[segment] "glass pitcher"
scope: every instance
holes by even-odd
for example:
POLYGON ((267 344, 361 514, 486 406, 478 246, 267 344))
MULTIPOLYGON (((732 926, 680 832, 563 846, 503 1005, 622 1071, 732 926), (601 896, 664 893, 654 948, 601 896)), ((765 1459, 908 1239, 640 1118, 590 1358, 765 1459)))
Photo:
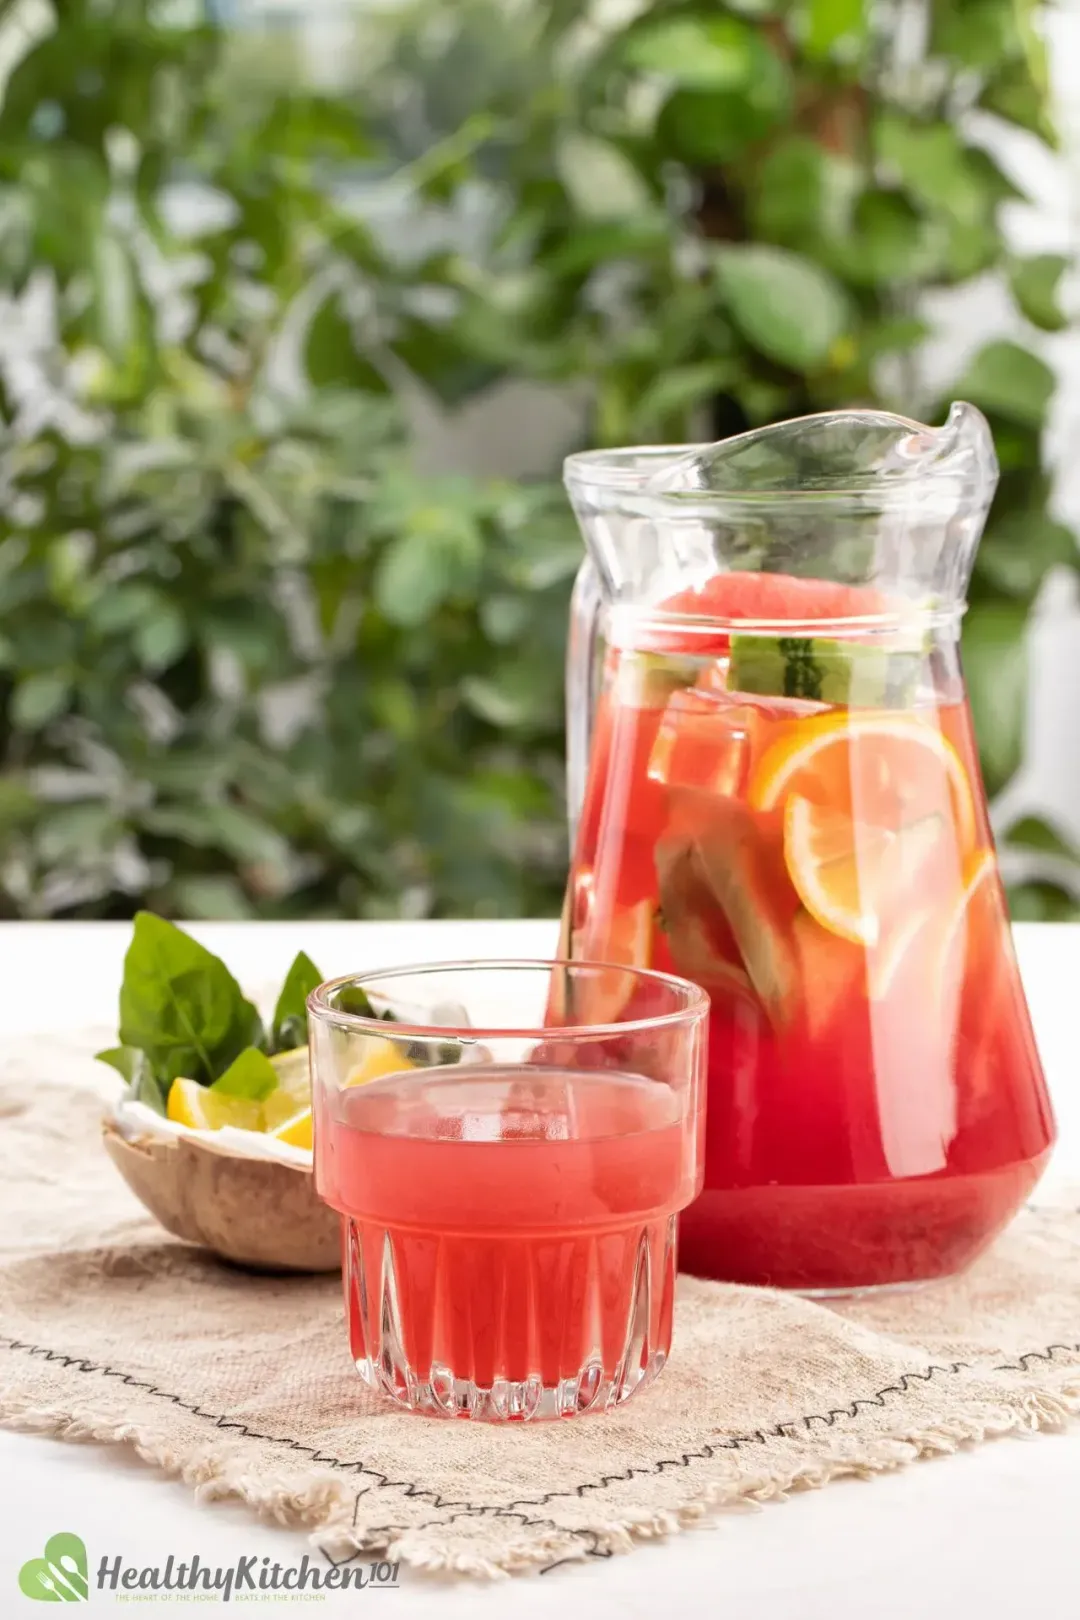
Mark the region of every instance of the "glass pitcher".
MULTIPOLYGON (((705 1189, 681 1220, 681 1267, 702 1276, 830 1294, 920 1282, 961 1270, 1009 1220, 1040 1176, 1055 1132, 1011 940, 957 648, 967 579, 998 474, 989 427, 975 408, 958 403, 940 430, 876 411, 843 411, 782 423, 708 447, 645 447, 571 455, 564 478, 589 551, 575 586, 568 663, 568 782, 573 854, 560 955, 676 972, 700 983, 711 995, 705 1189)), ((628 1020, 630 976, 614 971, 590 990, 589 1020, 628 1020)))

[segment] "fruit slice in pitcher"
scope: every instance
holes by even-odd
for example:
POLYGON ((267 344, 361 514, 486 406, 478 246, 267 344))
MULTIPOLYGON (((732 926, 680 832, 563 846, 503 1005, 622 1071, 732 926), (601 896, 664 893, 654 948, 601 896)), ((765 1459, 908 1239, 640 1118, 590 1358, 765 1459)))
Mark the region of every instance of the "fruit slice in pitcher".
POLYGON ((677 692, 668 702, 649 758, 648 775, 651 780, 670 787, 703 789, 713 794, 741 794, 749 779, 755 743, 759 745, 763 730, 763 719, 752 706, 740 704, 698 688, 677 692))
POLYGON ((972 848, 976 837, 975 807, 969 783, 959 754, 931 719, 901 714, 832 712, 798 722, 767 750, 756 765, 749 784, 748 800, 756 809, 771 810, 782 804, 789 792, 868 824, 896 828, 937 812, 954 823, 962 849, 972 848))
POLYGON ((799 1004, 799 976, 790 927, 800 906, 786 877, 783 861, 782 817, 756 815, 738 800, 690 789, 672 790, 672 837, 682 836, 694 849, 694 869, 705 889, 697 916, 721 915, 752 987, 776 1022, 788 1022, 799 1004))
POLYGON ((603 1024, 615 1023, 626 1016, 638 982, 632 974, 620 971, 621 967, 645 969, 651 966, 655 903, 650 897, 633 904, 614 906, 606 920, 595 910, 585 933, 575 940, 574 957, 611 965, 575 981, 569 1017, 572 1022, 603 1024))
POLYGON ((756 1000, 748 975, 743 968, 734 936, 704 877, 694 837, 683 834, 663 839, 656 848, 656 865, 660 902, 661 953, 670 960, 671 969, 701 985, 715 998, 733 994, 742 999, 756 1000))
POLYGON ((895 829, 862 822, 793 793, 786 802, 784 816, 784 858, 794 887, 807 910, 822 927, 851 942, 869 947, 877 943, 884 929, 925 881, 934 855, 946 849, 948 825, 943 815, 931 814, 895 829))

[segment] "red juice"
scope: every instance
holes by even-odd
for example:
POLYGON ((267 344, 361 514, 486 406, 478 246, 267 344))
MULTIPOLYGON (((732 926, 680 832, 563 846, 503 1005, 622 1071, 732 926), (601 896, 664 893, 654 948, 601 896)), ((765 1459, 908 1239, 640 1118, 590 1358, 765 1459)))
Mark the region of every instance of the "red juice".
POLYGON ((316 1122, 316 1165, 320 1192, 343 1216, 345 1286, 352 1356, 365 1381, 411 1407, 449 1415, 519 1417, 562 1415, 614 1405, 659 1371, 670 1349, 675 1263, 676 1211, 692 1193, 693 1162, 687 1167, 680 1097, 664 1083, 613 1072, 488 1064, 424 1069, 338 1090, 316 1122))
MULTIPOLYGON (((704 1191, 680 1219, 680 1255, 684 1269, 716 1278, 826 1292, 914 1282, 952 1273, 969 1262, 1013 1214, 1038 1178, 1053 1139, 1053 1125, 1012 945, 956 655, 938 646, 889 669, 915 678, 862 703, 802 700, 808 670, 825 690, 841 676, 854 695, 882 665, 880 651, 811 638, 691 637, 660 629, 639 645, 613 645, 609 653, 564 920, 564 955, 676 972, 704 986, 711 998, 704 1191)), ((631 1017, 634 1008, 605 1007, 610 1018, 631 1017)))

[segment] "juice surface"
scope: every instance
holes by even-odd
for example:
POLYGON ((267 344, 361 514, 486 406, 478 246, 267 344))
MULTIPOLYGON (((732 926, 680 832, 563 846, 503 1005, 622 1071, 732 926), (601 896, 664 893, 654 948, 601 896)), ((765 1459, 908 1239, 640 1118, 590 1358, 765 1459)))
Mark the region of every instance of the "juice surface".
POLYGON ((703 985, 711 998, 705 1189, 681 1220, 680 1262, 698 1275, 828 1291, 912 1281, 950 1273, 968 1262, 1016 1210, 1037 1178, 1053 1138, 1053 1125, 1013 952, 963 689, 938 649, 902 657, 811 638, 664 638, 653 632, 646 646, 616 645, 609 652, 565 918, 571 955, 679 972, 703 985), (847 702, 791 695, 841 688, 847 702))
POLYGON ((344 1217, 346 1292, 353 1357, 361 1371, 398 1397, 420 1406, 501 1399, 526 1407, 548 1397, 554 1415, 611 1402, 660 1369, 670 1345, 675 1261, 675 1209, 689 1197, 679 1098, 666 1085, 616 1073, 486 1065, 418 1071, 338 1092, 318 1122, 315 1154, 320 1192, 344 1217))

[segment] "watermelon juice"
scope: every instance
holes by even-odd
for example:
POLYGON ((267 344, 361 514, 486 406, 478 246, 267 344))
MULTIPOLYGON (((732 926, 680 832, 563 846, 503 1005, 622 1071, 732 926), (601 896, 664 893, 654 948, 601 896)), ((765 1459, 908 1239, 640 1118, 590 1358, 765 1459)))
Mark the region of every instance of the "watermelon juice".
POLYGON ((343 1215, 345 1293, 352 1356, 365 1381, 405 1405, 437 1414, 505 1418, 570 1415, 617 1404, 657 1375, 671 1348, 677 1210, 694 1194, 696 1165, 686 1152, 683 1100, 674 1088, 632 1075, 528 1066, 422 1068, 333 1092, 317 1119, 316 1168, 320 1194, 343 1215))
MULTIPOLYGON (((844 633, 844 621, 882 613, 874 593, 783 576, 727 575, 668 603, 651 619, 613 620, 564 920, 564 954, 675 971, 703 985, 711 999, 704 1192, 681 1218, 680 1262, 704 1276, 824 1292, 915 1282, 955 1272, 977 1254, 1015 1211, 1038 1177, 1053 1140, 1053 1124, 1018 973, 955 650, 896 621, 884 631, 844 633), (770 622, 769 632, 739 630, 747 616, 770 622)), ((604 1007, 605 1017, 632 1017, 634 1008, 604 1007)))

